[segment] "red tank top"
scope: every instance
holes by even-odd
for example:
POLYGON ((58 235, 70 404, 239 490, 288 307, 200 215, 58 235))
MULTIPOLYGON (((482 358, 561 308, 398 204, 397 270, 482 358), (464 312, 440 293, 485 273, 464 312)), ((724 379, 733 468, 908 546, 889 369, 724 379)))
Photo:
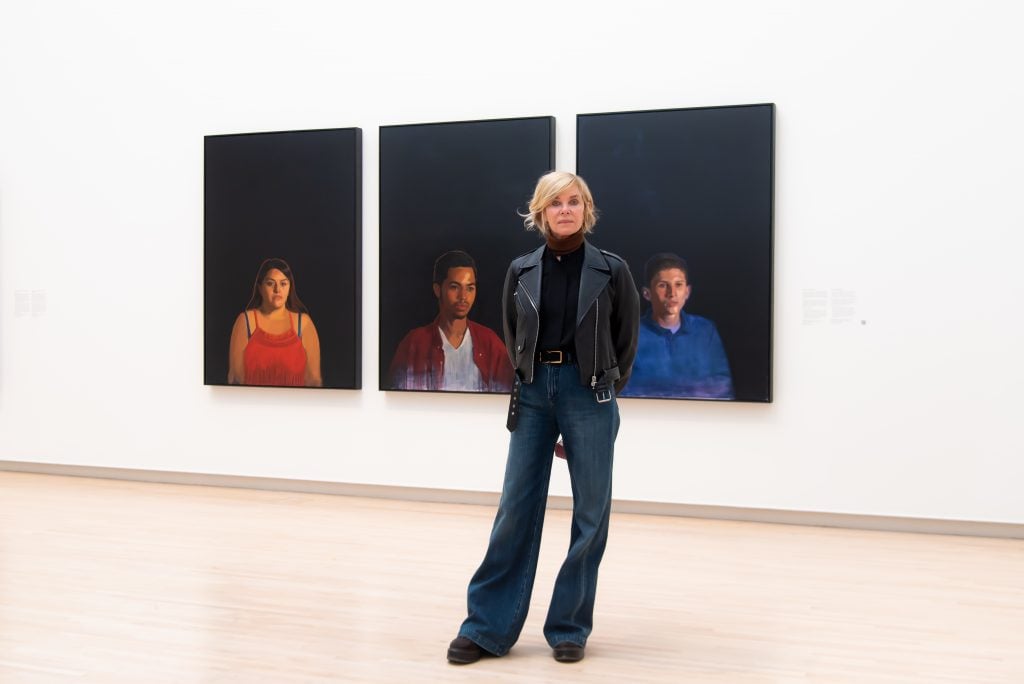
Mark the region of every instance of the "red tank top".
MULTIPOLYGON (((244 353, 245 385, 293 386, 305 386, 306 354, 300 338, 296 333, 289 314, 290 329, 284 333, 270 334, 259 327, 257 315, 254 310, 255 329, 250 335, 244 353)), ((245 311, 246 320, 248 328, 248 311, 245 311)))

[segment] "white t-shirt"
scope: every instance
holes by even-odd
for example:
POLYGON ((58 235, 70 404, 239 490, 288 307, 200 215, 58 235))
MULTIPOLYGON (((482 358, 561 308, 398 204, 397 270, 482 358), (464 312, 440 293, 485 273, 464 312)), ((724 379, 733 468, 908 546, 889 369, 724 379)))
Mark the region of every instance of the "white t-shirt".
POLYGON ((439 329, 445 358, 442 388, 447 390, 470 391, 482 391, 482 378, 479 370, 474 361, 472 338, 468 328, 460 346, 456 348, 449 341, 443 330, 439 329))

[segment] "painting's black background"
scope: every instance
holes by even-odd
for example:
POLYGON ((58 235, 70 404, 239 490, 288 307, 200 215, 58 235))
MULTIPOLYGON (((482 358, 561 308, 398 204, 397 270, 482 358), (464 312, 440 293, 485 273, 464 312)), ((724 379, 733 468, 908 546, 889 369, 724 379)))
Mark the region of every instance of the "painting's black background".
POLYGON ((774 104, 757 105, 578 115, 577 120, 577 172, 588 182, 601 215, 592 242, 625 257, 640 288, 645 261, 655 252, 674 252, 689 262, 692 293, 684 310, 710 319, 718 326, 732 370, 736 400, 771 402, 772 265, 774 104))
POLYGON ((387 372, 397 346, 408 330, 431 322, 439 311, 432 289, 433 262, 444 252, 461 248, 477 261, 478 292, 469 318, 490 328, 502 337, 500 302, 505 274, 511 259, 542 244, 538 233, 526 232, 518 212, 525 212, 538 177, 554 168, 554 117, 529 118, 380 127, 380 389, 390 389, 387 372))
POLYGON ((308 309, 319 333, 323 387, 357 389, 361 386, 361 132, 358 128, 211 136, 205 137, 205 384, 226 384, 230 335, 234 321, 249 300, 259 265, 267 257, 281 257, 292 267, 296 292, 308 309))

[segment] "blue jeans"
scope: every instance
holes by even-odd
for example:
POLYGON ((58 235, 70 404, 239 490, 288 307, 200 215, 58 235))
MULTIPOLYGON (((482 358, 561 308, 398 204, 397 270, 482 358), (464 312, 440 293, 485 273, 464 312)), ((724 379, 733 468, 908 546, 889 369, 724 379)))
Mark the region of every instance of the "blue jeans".
POLYGON ((517 640, 527 616, 536 571, 555 443, 560 433, 565 446, 573 496, 570 549, 557 577, 543 633, 551 646, 567 641, 584 646, 591 631, 598 569, 606 545, 611 504, 613 449, 619 425, 619 411, 613 394, 610 401, 599 403, 593 390, 582 385, 576 365, 537 365, 533 384, 521 385, 519 422, 511 437, 503 489, 485 558, 471 580, 468 591, 468 616, 458 632, 489 652, 504 656, 517 640))

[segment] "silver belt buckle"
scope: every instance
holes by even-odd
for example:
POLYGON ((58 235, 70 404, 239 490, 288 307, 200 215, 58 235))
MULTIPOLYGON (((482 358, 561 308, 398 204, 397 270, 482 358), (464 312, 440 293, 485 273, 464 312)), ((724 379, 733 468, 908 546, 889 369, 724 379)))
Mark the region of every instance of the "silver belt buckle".
POLYGON ((598 403, 607 403, 611 401, 612 397, 611 391, 608 389, 601 389, 595 391, 595 395, 598 403))
POLYGON ((545 364, 552 365, 561 365, 564 360, 564 356, 562 350, 548 350, 540 352, 540 361, 545 364), (557 360, 553 357, 557 353, 557 360))

